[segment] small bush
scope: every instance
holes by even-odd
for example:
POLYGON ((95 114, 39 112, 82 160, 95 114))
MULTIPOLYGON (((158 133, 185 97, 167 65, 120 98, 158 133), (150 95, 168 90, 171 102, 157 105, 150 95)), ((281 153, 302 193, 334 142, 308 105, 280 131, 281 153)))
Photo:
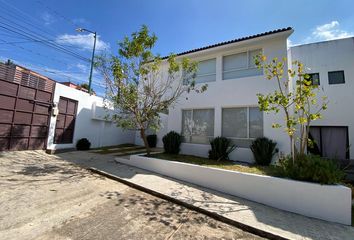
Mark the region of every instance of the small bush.
POLYGON ((181 135, 176 132, 172 131, 171 131, 162 138, 165 153, 176 154, 178 154, 180 150, 180 146, 182 141, 182 139, 181 135))
POLYGON ((282 177, 286 177, 297 180, 305 181, 314 182, 322 184, 334 184, 342 182, 345 176, 343 171, 339 167, 337 163, 333 160, 321 158, 320 156, 314 155, 303 155, 296 158, 294 164, 291 157, 289 156, 279 161, 278 172, 282 177))
POLYGON ((86 138, 81 138, 83 139, 78 140, 76 145, 76 149, 79 150, 89 150, 91 145, 90 141, 86 138))
POLYGON ((216 161, 223 160, 229 160, 229 155, 232 151, 236 149, 236 146, 232 144, 231 140, 228 139, 224 137, 217 137, 210 141, 211 149, 210 151, 209 149, 209 159, 218 160, 216 161))
POLYGON ((148 135, 147 137, 147 141, 150 148, 155 148, 157 144, 157 135, 155 134, 151 134, 153 135, 148 135))
POLYGON ((271 163, 273 157, 277 152, 278 151, 276 148, 277 143, 265 137, 260 137, 262 138, 258 138, 252 142, 250 148, 253 154, 255 160, 258 165, 267 166, 271 163))

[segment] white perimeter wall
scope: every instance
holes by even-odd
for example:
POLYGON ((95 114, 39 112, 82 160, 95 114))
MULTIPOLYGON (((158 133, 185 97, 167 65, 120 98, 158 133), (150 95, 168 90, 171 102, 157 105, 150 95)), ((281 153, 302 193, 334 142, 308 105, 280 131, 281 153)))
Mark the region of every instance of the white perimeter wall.
POLYGON ((311 124, 317 126, 348 126, 349 141, 350 149, 350 158, 353 159, 354 155, 354 147, 352 146, 354 142, 354 87, 354 38, 345 38, 347 39, 336 40, 297 46, 291 48, 290 52, 292 59, 301 61, 304 65, 307 73, 319 73, 320 77, 320 87, 323 91, 320 95, 327 95, 329 102, 327 110, 323 112, 323 119, 315 121, 311 124), (345 80, 345 84, 328 85, 328 71, 344 70, 345 80))
POLYGON ((134 143, 135 133, 134 131, 129 131, 116 127, 115 123, 103 119, 106 113, 103 107, 103 98, 96 96, 91 96, 87 93, 66 86, 61 84, 57 83, 55 89, 53 102, 58 104, 60 96, 72 99, 78 101, 78 105, 74 132, 73 143, 69 144, 54 144, 54 139, 56 119, 58 117, 51 116, 49 134, 47 145, 47 149, 53 150, 55 149, 74 148, 78 140, 82 138, 87 138, 91 143, 92 148, 119 144, 124 143, 134 143))
MULTIPOLYGON (((286 39, 292 32, 288 32, 269 38, 257 38, 253 40, 243 42, 218 49, 196 54, 192 56, 186 56, 196 60, 204 60, 216 57, 216 82, 208 82, 208 90, 204 93, 200 94, 192 93, 182 97, 178 103, 174 107, 169 110, 168 123, 168 131, 172 130, 181 133, 182 117, 182 109, 214 108, 215 114, 214 137, 221 136, 222 130, 222 108, 229 107, 237 107, 258 106, 258 100, 256 94, 261 93, 265 94, 276 90, 276 81, 268 81, 262 76, 239 78, 231 80, 222 80, 222 59, 223 55, 241 52, 248 50, 257 49, 261 48, 269 60, 275 57, 282 58, 287 56, 287 52, 286 39)), ((264 121, 264 136, 274 140, 278 143, 278 147, 280 151, 286 154, 290 153, 290 145, 287 134, 281 129, 273 129, 271 124, 276 122, 283 123, 283 115, 280 113, 276 115, 273 113, 268 114, 264 113, 263 117, 264 121)), ((197 144, 183 143, 181 149, 182 153, 206 157, 210 148, 209 144, 197 144)), ((249 162, 254 162, 252 153, 249 148, 238 148, 229 156, 233 160, 249 162)))

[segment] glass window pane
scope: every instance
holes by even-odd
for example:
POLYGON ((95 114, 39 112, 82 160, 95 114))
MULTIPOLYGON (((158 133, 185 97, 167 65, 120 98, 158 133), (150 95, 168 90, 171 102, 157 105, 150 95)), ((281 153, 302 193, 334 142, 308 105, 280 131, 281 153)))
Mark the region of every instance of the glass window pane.
POLYGON ((253 50, 249 52, 249 67, 252 68, 256 68, 255 62, 254 59, 257 55, 261 55, 262 54, 262 50, 260 49, 256 49, 258 50, 253 50))
POLYGON ((330 84, 341 84, 345 83, 344 72, 345 71, 335 71, 331 72, 328 72, 329 85, 330 84))
POLYGON ((320 85, 320 82, 319 73, 312 73, 307 75, 311 76, 310 77, 310 79, 309 79, 312 83, 312 85, 320 85))
POLYGON ((247 60, 247 52, 243 52, 245 53, 241 53, 227 56, 223 57, 223 71, 228 71, 238 69, 247 68, 248 63, 247 60))
POLYGON ((185 142, 190 142, 190 137, 192 134, 192 110, 182 110, 182 135, 185 142))
POLYGON ((197 75, 195 79, 195 83, 200 83, 209 82, 216 81, 216 74, 213 74, 209 75, 199 76, 197 75))
POLYGON ((263 70, 262 69, 254 68, 250 68, 252 69, 234 70, 236 71, 224 72, 223 75, 223 80, 227 80, 239 78, 245 77, 258 76, 263 74, 263 70))
POLYGON ((214 136, 214 109, 195 109, 197 110, 193 110, 193 132, 192 130, 193 135, 198 136, 214 136))
POLYGON ((263 112, 258 109, 260 108, 256 107, 250 107, 249 110, 249 120, 250 136, 248 137, 253 138, 262 137, 263 135, 263 112))
POLYGON ((247 138, 247 108, 230 108, 226 109, 222 109, 222 136, 224 137, 243 138, 247 138))
POLYGON ((216 73, 216 60, 215 58, 213 59, 202 61, 199 62, 198 65, 197 75, 214 74, 216 73))

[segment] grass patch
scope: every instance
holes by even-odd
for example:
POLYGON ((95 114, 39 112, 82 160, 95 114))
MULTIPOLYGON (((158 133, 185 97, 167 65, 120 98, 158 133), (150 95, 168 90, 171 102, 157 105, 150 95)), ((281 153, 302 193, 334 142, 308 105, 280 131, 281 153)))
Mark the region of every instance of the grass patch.
POLYGON ((133 152, 139 150, 141 151, 144 147, 132 144, 126 143, 128 144, 123 144, 111 146, 107 146, 99 148, 93 149, 93 152, 101 154, 121 153, 126 153, 133 152))
POLYGON ((273 176, 277 176, 276 168, 272 166, 262 166, 243 164, 239 164, 232 161, 217 161, 206 158, 188 155, 179 155, 181 154, 176 155, 163 153, 157 153, 155 154, 151 154, 149 157, 165 160, 181 162, 193 164, 209 167, 215 168, 219 168, 229 170, 255 174, 273 176))

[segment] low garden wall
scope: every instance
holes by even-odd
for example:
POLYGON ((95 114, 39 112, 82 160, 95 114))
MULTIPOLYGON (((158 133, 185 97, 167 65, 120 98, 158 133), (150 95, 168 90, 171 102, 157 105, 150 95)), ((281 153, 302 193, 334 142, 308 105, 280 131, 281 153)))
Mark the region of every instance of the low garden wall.
POLYGON ((190 164, 158 159, 145 157, 140 155, 132 155, 130 160, 118 158, 116 160, 121 163, 133 166, 154 172, 221 192, 240 197, 284 210, 328 221, 349 225, 351 224, 351 189, 341 185, 322 185, 318 184, 285 179, 275 177, 252 174, 206 167, 190 164))

